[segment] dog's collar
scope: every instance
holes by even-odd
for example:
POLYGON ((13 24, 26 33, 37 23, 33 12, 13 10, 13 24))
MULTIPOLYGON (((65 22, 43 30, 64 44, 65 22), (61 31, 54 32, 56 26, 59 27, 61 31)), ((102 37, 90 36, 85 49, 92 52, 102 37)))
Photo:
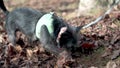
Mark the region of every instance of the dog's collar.
POLYGON ((50 34, 53 34, 53 29, 54 31, 53 24, 53 19, 54 21, 53 17, 52 19, 54 12, 49 12, 51 13, 48 13, 42 16, 38 21, 36 25, 36 34, 37 38, 40 38, 40 34, 41 28, 42 25, 46 25, 48 30, 50 34))

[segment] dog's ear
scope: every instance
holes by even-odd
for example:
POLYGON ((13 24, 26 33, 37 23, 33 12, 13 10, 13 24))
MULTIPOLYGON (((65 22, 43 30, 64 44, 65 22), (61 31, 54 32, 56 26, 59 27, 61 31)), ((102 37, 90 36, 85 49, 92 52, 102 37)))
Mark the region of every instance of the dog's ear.
POLYGON ((79 33, 79 32, 82 28, 84 26, 76 26, 78 27, 73 26, 69 26, 72 31, 73 34, 76 33, 74 34, 78 33, 79 33))

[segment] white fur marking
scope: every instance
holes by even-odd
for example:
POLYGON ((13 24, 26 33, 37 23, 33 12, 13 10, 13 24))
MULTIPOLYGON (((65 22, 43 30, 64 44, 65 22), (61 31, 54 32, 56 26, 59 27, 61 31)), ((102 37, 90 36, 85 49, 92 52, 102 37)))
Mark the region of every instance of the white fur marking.
POLYGON ((59 43, 59 39, 60 39, 62 34, 67 30, 67 27, 63 27, 61 28, 56 41, 58 42, 56 43, 59 43))

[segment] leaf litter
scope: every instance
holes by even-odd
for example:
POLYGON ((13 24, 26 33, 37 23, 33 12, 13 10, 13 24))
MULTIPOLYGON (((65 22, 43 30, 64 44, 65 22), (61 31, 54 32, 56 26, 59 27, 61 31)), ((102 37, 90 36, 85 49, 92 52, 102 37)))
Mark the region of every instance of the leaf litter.
MULTIPOLYGON (((119 67, 120 65, 119 56, 120 58, 120 12, 118 11, 113 11, 112 13, 108 15, 105 19, 101 21, 97 24, 90 27, 84 30, 81 30, 80 34, 79 45, 78 49, 67 56, 62 56, 64 57, 57 58, 52 54, 44 50, 44 48, 40 47, 40 44, 35 44, 31 46, 28 46, 29 43, 28 43, 26 38, 25 35, 20 32, 16 33, 17 37, 17 41, 18 45, 14 47, 10 45, 12 44, 8 42, 7 34, 4 29, 4 22, 5 18, 4 14, 0 13, 0 67, 7 68, 58 68, 58 66, 66 68, 101 68, 105 67, 106 68, 110 68, 119 67), (106 59, 105 60, 105 61, 102 60, 106 59), (93 63, 90 62, 94 61, 93 62, 93 63), (96 58, 98 59, 95 59, 96 58)), ((74 26, 87 24, 88 23, 95 19, 96 19, 96 17, 92 17, 82 16, 83 17, 78 17, 70 19, 71 20, 66 20, 68 23, 74 25, 74 26)), ((61 55, 67 54, 66 53, 66 52, 61 53, 61 55)))

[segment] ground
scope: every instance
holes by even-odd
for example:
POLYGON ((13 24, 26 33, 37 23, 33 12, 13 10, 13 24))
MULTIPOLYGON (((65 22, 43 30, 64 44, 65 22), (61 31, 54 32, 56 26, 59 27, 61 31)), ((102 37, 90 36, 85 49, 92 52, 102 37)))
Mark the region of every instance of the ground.
MULTIPOLYGON (((74 62, 68 62, 64 63, 64 68, 93 68, 115 68, 112 66, 116 66, 116 68, 119 68, 120 66, 120 24, 120 11, 118 10, 114 10, 108 15, 101 21, 99 23, 88 28, 80 31, 81 39, 78 41, 82 43, 78 44, 83 47, 81 48, 83 49, 78 48, 78 50, 72 54, 72 58, 74 59, 74 62)), ((8 41, 6 32, 4 28, 5 18, 5 17, 4 13, 0 10, 0 67, 7 68, 19 68, 17 67, 24 68, 57 68, 57 67, 56 63, 58 59, 52 54, 50 54, 49 52, 43 51, 45 50, 38 45, 34 45, 31 47, 18 45, 14 48, 11 46, 9 46, 9 42, 8 41), (5 47, 8 46, 8 48, 5 47)), ((66 21, 70 24, 74 26, 83 25, 89 23, 97 18, 101 13, 97 15, 93 16, 83 16, 77 17, 77 15, 76 11, 78 7, 79 0, 50 0, 52 1, 44 0, 21 0, 19 1, 15 0, 11 0, 9 1, 5 1, 5 3, 7 7, 10 11, 14 9, 15 8, 22 7, 26 7, 33 8, 37 10, 48 12, 53 11, 59 16, 60 16, 66 21)), ((21 44, 21 41, 17 42, 21 44)))

